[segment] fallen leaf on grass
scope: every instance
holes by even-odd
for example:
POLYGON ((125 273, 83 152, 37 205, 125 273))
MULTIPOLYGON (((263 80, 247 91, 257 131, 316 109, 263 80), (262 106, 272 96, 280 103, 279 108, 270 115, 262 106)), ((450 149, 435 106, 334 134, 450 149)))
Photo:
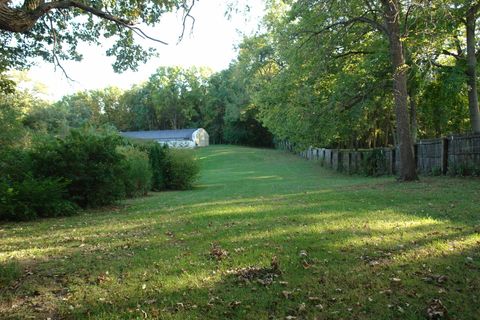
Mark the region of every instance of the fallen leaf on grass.
POLYGON ((222 260, 228 257, 228 253, 229 254, 227 250, 222 249, 220 245, 212 243, 212 246, 210 250, 210 257, 218 261, 222 260))
POLYGON ((252 266, 244 268, 239 268, 227 271, 227 274, 231 274, 237 277, 237 281, 241 282, 246 283, 256 282, 266 286, 271 284, 275 279, 281 275, 281 271, 276 257, 273 257, 272 259, 270 268, 264 267, 260 267, 252 266))
POLYGON ((229 303, 229 307, 233 309, 237 307, 241 304, 241 301, 233 301, 229 303))
POLYGON ((448 314, 446 307, 443 304, 440 299, 433 299, 428 306, 426 311, 428 320, 429 319, 435 320, 442 319, 446 319, 448 314))
POLYGON ((431 282, 429 283, 435 282, 439 284, 441 284, 447 282, 448 278, 447 276, 443 275, 430 275, 422 279, 426 282, 431 282))
POLYGON ((301 313, 305 313, 306 311, 306 305, 305 303, 301 303, 298 308, 298 312, 301 313))

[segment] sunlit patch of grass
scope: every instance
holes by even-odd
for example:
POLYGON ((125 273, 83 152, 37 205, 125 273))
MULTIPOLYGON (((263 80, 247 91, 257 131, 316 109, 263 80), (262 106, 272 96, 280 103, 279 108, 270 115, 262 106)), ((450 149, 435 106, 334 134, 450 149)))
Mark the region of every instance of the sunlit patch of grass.
POLYGON ((423 319, 431 299, 440 299, 452 319, 477 319, 480 309, 480 219, 478 213, 479 179, 424 178, 419 182, 405 184, 395 182, 392 177, 374 178, 341 175, 291 155, 276 151, 236 147, 214 146, 197 151, 202 167, 202 176, 195 191, 154 193, 147 197, 129 200, 117 206, 72 217, 2 225, 0 231, 0 318, 134 319, 147 318, 174 319, 283 319, 289 316, 304 319, 423 319), (238 279, 238 270, 251 267, 255 270, 268 270, 273 260, 278 261, 281 273, 270 282, 254 278, 247 282, 238 279), (212 248, 220 249, 221 255, 212 255, 212 248))

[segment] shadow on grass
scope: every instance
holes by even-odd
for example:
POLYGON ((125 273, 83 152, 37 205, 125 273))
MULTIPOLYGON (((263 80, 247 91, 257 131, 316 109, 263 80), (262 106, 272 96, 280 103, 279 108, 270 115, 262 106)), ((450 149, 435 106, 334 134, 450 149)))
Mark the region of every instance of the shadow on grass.
POLYGON ((21 274, 14 274, 0 290, 0 318, 54 318, 131 319, 140 318, 183 319, 262 319, 287 317, 329 319, 423 319, 432 299, 440 299, 452 318, 473 319, 479 314, 479 220, 476 202, 478 190, 465 188, 460 180, 431 179, 415 184, 397 184, 388 179, 372 179, 339 176, 289 156, 282 158, 281 170, 271 168, 270 161, 279 157, 279 153, 271 150, 259 154, 223 148, 203 160, 204 172, 209 172, 200 183, 203 187, 187 192, 159 193, 147 198, 133 200, 113 213, 86 214, 74 217, 0 226, 0 263, 5 269, 14 259, 21 268, 21 274), (273 257, 277 257, 282 273, 272 284, 264 285, 254 279, 248 283, 238 281, 237 269, 249 267, 268 268, 273 257), (239 156, 265 160, 247 168, 229 158, 239 156), (211 255, 212 243, 229 253, 219 261, 211 255))

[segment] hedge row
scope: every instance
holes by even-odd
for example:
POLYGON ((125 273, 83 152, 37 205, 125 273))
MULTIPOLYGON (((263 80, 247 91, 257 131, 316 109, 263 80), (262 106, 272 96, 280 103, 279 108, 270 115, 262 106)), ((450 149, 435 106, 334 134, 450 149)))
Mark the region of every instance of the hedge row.
POLYGON ((91 208, 111 204, 120 199, 145 195, 149 190, 160 191, 168 189, 182 190, 191 188, 200 170, 191 152, 172 150, 155 143, 139 145, 126 141, 115 132, 89 129, 71 130, 65 138, 46 137, 36 140, 30 149, 12 149, 0 151, 0 220, 31 220, 37 218, 70 215, 77 212, 79 208, 91 208))

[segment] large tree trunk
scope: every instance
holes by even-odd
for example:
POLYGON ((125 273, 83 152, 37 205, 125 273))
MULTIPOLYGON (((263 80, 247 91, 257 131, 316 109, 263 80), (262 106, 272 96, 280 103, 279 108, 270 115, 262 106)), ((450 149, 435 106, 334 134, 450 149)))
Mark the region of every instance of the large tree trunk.
POLYGON ((469 9, 467 13, 466 19, 467 41, 467 68, 466 72, 467 76, 468 92, 469 107, 470 115, 471 127, 474 133, 480 133, 480 117, 479 108, 477 87, 476 80, 476 65, 477 67, 476 54, 475 29, 476 25, 476 16, 477 6, 476 6, 469 9))
POLYGON ((417 112, 417 108, 414 93, 411 92, 409 93, 410 111, 410 112, 411 134, 413 143, 417 142, 418 131, 417 112))
POLYGON ((0 0, 0 29, 5 31, 14 32, 25 32, 31 29, 41 15, 38 14, 34 15, 28 10, 25 8, 12 8, 8 6, 8 1, 0 0))
POLYGON ((399 180, 404 181, 410 181, 418 179, 416 172, 416 168, 413 145, 410 128, 408 109, 407 72, 407 66, 405 62, 403 47, 400 37, 400 9, 398 0, 382 0, 389 41, 392 65, 394 70, 393 77, 393 81, 395 105, 396 122, 400 157, 399 180))

